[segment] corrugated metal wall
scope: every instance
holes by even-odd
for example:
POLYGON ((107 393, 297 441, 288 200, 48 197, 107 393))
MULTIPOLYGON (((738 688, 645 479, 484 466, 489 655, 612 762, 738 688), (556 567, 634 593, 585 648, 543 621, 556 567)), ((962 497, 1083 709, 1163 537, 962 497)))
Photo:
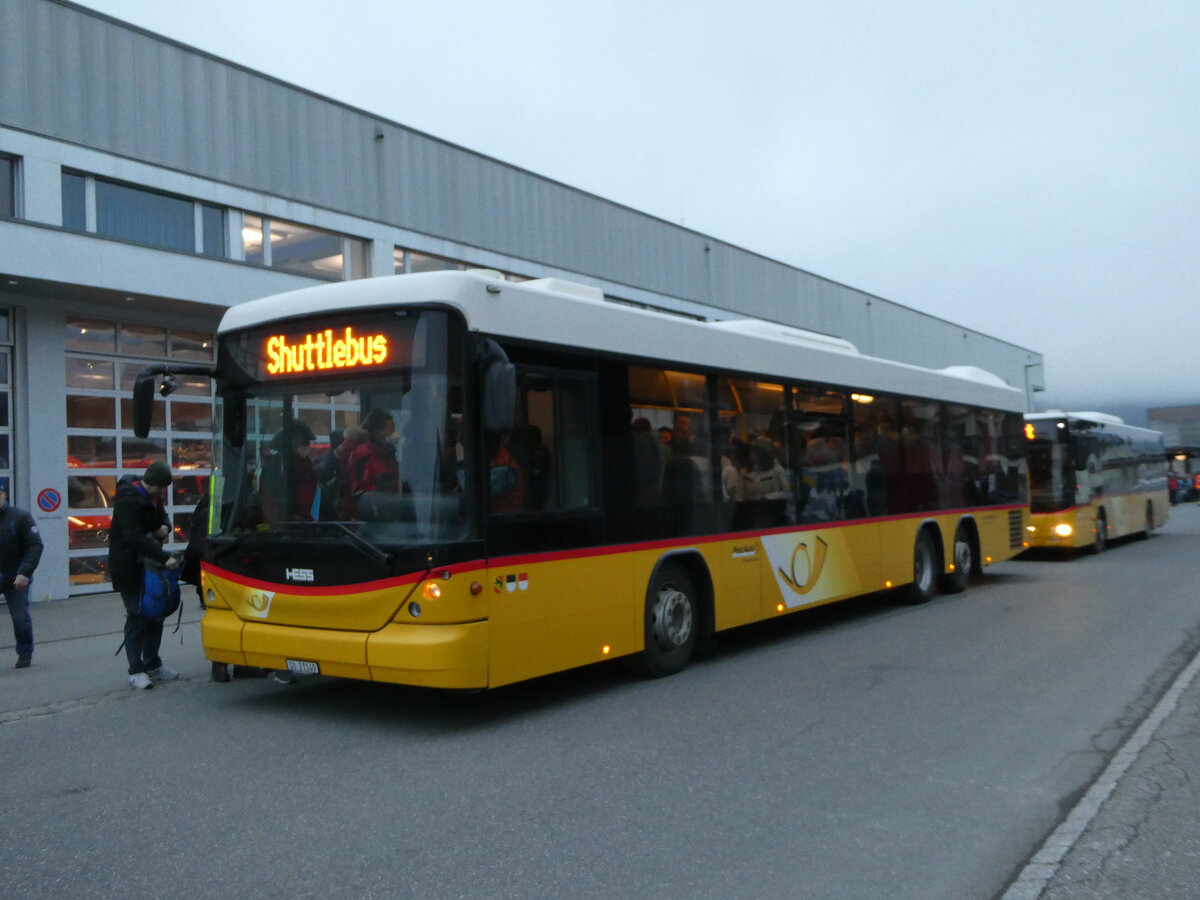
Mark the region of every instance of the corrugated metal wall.
POLYGON ((605 281, 846 337, 867 352, 926 365, 973 363, 987 366, 1022 388, 1025 363, 1040 362, 1038 355, 768 259, 405 128, 57 0, 1 0, 0 5, 0 123, 258 191, 588 275, 605 281))

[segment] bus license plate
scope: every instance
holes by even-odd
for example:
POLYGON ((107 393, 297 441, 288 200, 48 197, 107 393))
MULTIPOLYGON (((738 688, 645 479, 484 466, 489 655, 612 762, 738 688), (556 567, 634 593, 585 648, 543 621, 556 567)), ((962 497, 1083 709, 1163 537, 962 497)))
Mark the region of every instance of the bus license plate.
POLYGON ((288 671, 293 673, 314 675, 319 673, 319 664, 314 661, 287 659, 286 663, 288 671))

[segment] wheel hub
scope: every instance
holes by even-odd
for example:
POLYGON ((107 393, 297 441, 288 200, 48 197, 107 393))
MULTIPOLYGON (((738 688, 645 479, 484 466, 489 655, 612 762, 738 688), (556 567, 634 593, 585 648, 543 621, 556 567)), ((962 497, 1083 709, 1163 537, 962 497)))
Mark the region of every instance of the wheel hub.
POLYGON ((955 545, 955 562, 956 570, 966 575, 970 574, 969 570, 972 564, 972 556, 970 544, 965 541, 958 541, 955 545))
POLYGON ((689 637, 692 627, 692 609, 686 594, 671 585, 665 585, 657 594, 654 612, 654 634, 660 645, 669 648, 677 648, 685 644, 689 637))

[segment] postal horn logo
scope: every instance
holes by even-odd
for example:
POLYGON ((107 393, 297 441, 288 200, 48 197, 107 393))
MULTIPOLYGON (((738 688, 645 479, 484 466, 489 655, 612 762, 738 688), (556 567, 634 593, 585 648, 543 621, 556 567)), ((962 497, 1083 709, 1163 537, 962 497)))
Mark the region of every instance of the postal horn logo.
POLYGON ((274 596, 274 592, 266 591, 252 591, 246 597, 246 601, 245 614, 254 617, 264 619, 268 617, 272 601, 274 596))
POLYGON ((778 570, 782 578, 795 593, 803 595, 811 591, 818 581, 825 561, 828 544, 822 539, 816 536, 812 552, 805 542, 798 542, 793 551, 790 563, 790 572, 785 572, 782 567, 778 570))

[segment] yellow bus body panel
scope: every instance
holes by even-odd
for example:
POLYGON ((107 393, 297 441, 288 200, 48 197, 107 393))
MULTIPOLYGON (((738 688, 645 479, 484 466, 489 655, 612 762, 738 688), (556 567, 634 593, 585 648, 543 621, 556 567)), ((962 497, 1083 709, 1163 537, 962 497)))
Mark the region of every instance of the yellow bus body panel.
POLYGON ((1007 559, 1019 552, 1028 521, 1027 509, 1011 508, 908 516, 748 534, 503 558, 433 573, 426 579, 355 586, 345 595, 326 589, 306 593, 284 585, 274 592, 205 570, 205 585, 215 596, 202 622, 203 645, 210 660, 283 669, 288 659, 318 662, 322 674, 450 689, 493 687, 639 652, 644 646, 646 594, 657 566, 674 555, 686 558, 695 573, 707 572, 714 596, 715 627, 718 631, 911 582, 913 574, 913 547, 918 529, 932 522, 940 532, 943 561, 952 562, 955 530, 966 517, 975 521, 983 564, 1007 559), (388 618, 375 628, 367 628, 386 612, 388 618), (414 616, 413 601, 420 603, 420 616, 414 616))
POLYGON ((1154 521, 1148 524, 1155 530, 1168 522, 1170 502, 1167 492, 1163 490, 1143 493, 1118 494, 1094 499, 1091 503, 1051 513, 1035 513, 1031 515, 1030 545, 1041 548, 1081 548, 1093 546, 1096 536, 1096 522, 1099 511, 1103 509, 1107 525, 1108 539, 1117 539, 1143 532, 1147 529, 1147 502, 1152 508, 1154 521), (1071 526, 1071 533, 1065 537, 1058 534, 1056 528, 1060 525, 1071 526))

